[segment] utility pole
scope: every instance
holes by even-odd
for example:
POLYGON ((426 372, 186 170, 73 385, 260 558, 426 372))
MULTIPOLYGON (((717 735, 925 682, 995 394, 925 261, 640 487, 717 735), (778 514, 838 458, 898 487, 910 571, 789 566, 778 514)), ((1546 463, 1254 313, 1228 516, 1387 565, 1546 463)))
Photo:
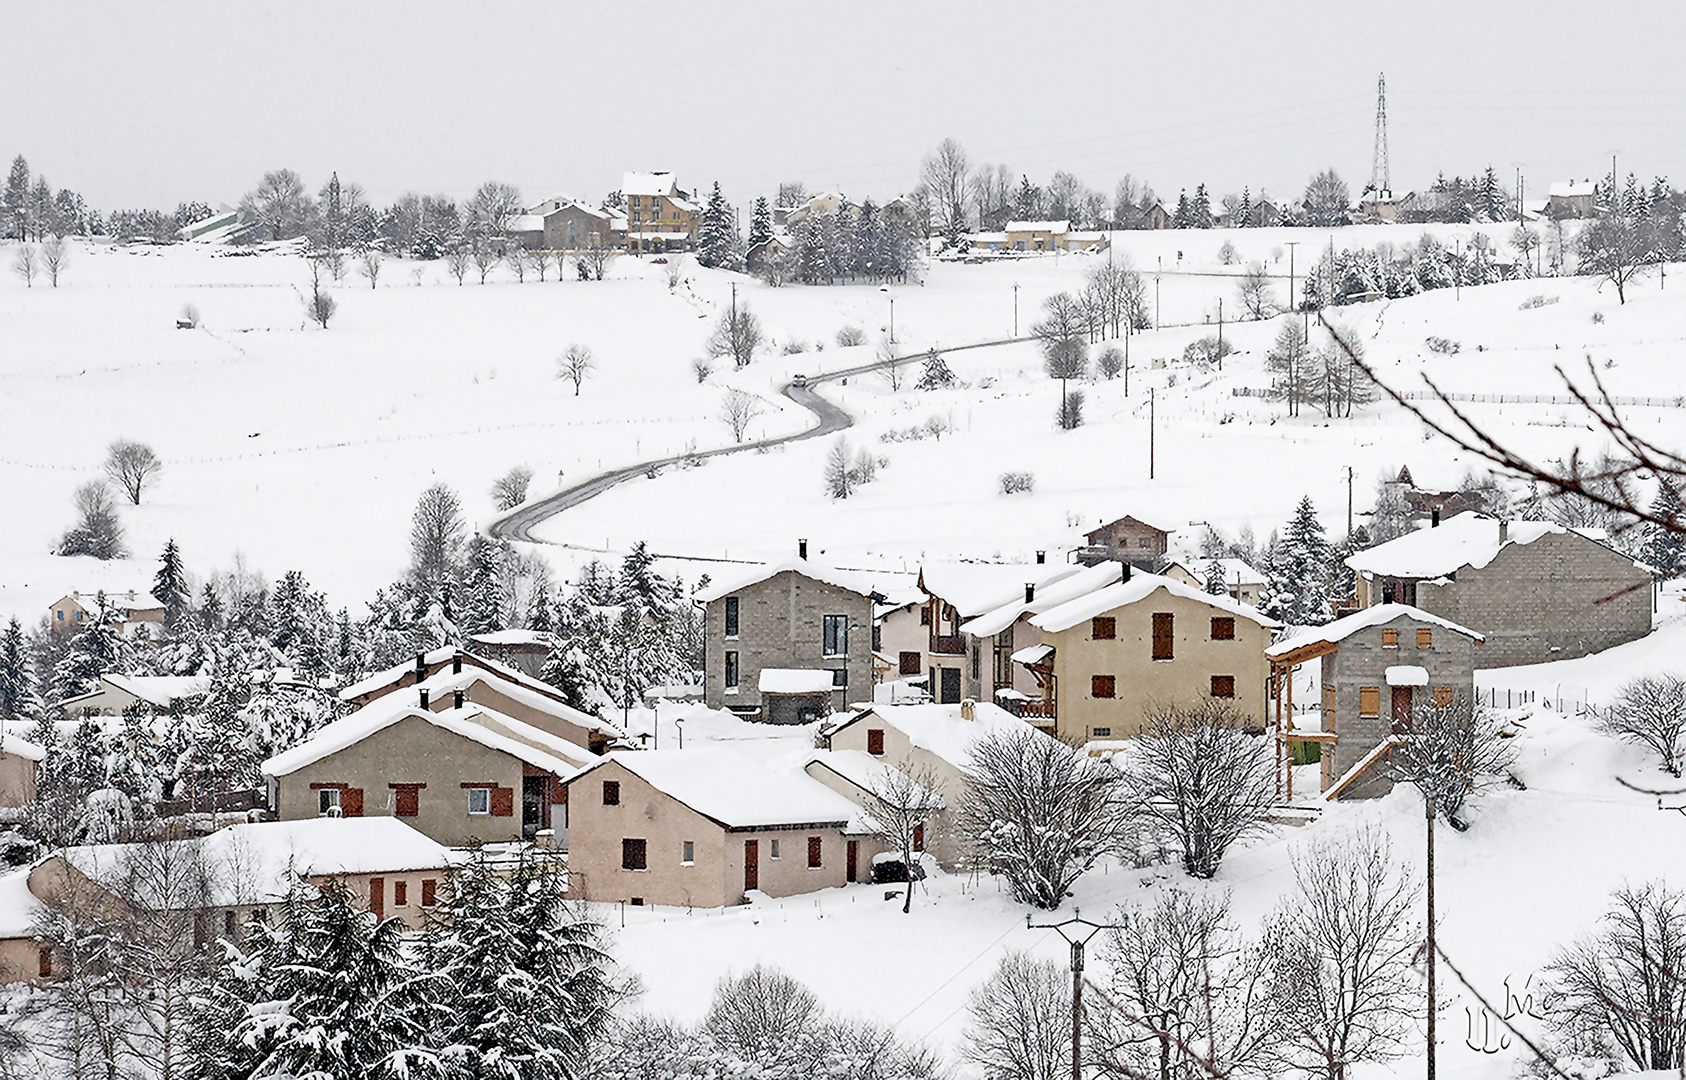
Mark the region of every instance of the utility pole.
POLYGON ((1221 373, 1223 365, 1222 363, 1223 349, 1223 301, 1221 297, 1218 300, 1217 369, 1221 373))
POLYGON ((1124 338, 1125 342, 1124 351, 1124 396, 1129 397, 1130 340, 1133 335, 1131 328, 1127 326, 1124 338))
POLYGON ((1150 456, 1149 460, 1150 470, 1150 480, 1155 479, 1155 440, 1156 436, 1155 413, 1155 389, 1150 386, 1150 456))
POLYGON ((1018 317, 1017 300, 1019 288, 1019 284, 1015 282, 1012 287, 1013 291, 1013 337, 1018 338, 1018 317))
POLYGON ((1454 266, 1455 294, 1455 301, 1461 301, 1461 280, 1463 268, 1461 256, 1461 238, 1455 241, 1455 262, 1454 266))
POLYGON ((1285 245, 1289 249, 1290 259, 1290 290, 1288 308, 1290 314, 1294 309, 1294 280, 1295 250, 1298 242, 1286 242, 1285 245))
POLYGON ((1346 536, 1350 542, 1353 531, 1353 484, 1354 470, 1350 465, 1346 467, 1348 495, 1346 536))
POLYGON ((1083 1019, 1082 990, 1084 979, 1084 952, 1087 942, 1103 929, 1120 929, 1114 924, 1100 924, 1081 917, 1080 909, 1075 909, 1071 917, 1054 924, 1032 924, 1030 915, 1026 915, 1026 929, 1051 929, 1057 931, 1070 944, 1070 964, 1073 977, 1072 988, 1072 1041, 1071 1080, 1082 1080, 1082 1029, 1083 1019))
POLYGON ((731 315, 734 326, 736 321, 736 282, 731 283, 731 315))
MULTIPOLYGON (((894 321, 894 299, 893 295, 889 297, 889 307, 890 311, 889 324, 890 342, 892 345, 896 343, 894 321)), ((1015 328, 1016 326, 1016 304, 1015 306, 1015 328)))
POLYGON ((1160 275, 1162 271, 1163 256, 1158 256, 1158 270, 1155 277, 1155 314, 1154 327, 1156 331, 1160 328, 1160 275))
POLYGON ((1427 940, 1426 987, 1428 996, 1427 1039, 1427 1059, 1426 1074, 1427 1080, 1435 1080, 1437 1064, 1436 1009, 1436 961, 1435 894, 1435 861, 1434 848, 1436 812, 1433 798, 1425 791, 1427 886, 1426 890, 1427 912, 1427 940))

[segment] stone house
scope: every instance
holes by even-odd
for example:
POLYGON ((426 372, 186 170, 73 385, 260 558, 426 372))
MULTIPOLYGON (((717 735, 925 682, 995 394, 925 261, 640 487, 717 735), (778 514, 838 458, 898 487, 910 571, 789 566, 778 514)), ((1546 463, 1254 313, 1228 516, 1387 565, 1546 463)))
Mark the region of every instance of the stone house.
POLYGON ((1284 794, 1292 798, 1292 771, 1283 767, 1298 743, 1320 743, 1320 789, 1325 798, 1382 795, 1392 788, 1381 767, 1396 728, 1410 723, 1413 709, 1426 700, 1439 705, 1474 701, 1474 671, 1484 638, 1480 633, 1420 609, 1393 603, 1374 606, 1287 639, 1268 648, 1274 704, 1273 724, 1278 745, 1278 777, 1286 779, 1284 794), (1320 662, 1321 709, 1318 729, 1298 728, 1293 718, 1292 673, 1297 666, 1315 660, 1320 662))
POLYGON ((1583 656, 1640 638, 1651 632, 1654 607, 1652 571, 1592 537, 1552 522, 1504 521, 1473 513, 1465 513, 1350 556, 1345 564, 1356 572, 1358 607, 1401 602, 1482 632, 1487 640, 1475 663, 1482 668, 1532 664, 1583 656))
POLYGON ((473 634, 468 638, 475 650, 492 661, 536 679, 550 655, 555 641, 554 635, 547 632, 524 629, 506 629, 473 634))
POLYGON ((75 592, 62 597, 50 606, 49 623, 53 633, 75 633, 93 621, 98 616, 101 597, 118 626, 119 632, 126 637, 161 633, 166 615, 165 606, 148 591, 130 590, 75 592))
POLYGON ((382 701, 326 726, 308 740, 261 763, 271 808, 283 822, 335 816, 397 817, 439 843, 454 847, 531 839, 549 829, 560 847, 567 842, 568 812, 562 778, 599 759, 596 754, 516 718, 473 703, 453 691, 451 707, 434 712, 423 689, 415 702, 382 701))
POLYGON ((1007 249, 1018 252, 1064 251, 1068 249, 1069 220, 1054 221, 1008 221, 1004 227, 1007 249))
POLYGON ((565 779, 575 836, 569 855, 569 896, 581 900, 692 907, 722 907, 742 903, 752 891, 779 898, 838 886, 865 876, 870 864, 871 841, 857 805, 794 766, 773 766, 735 746, 706 745, 683 750, 617 751, 565 779))
POLYGON ((873 605, 880 596, 859 576, 809 562, 804 555, 791 562, 762 566, 743 578, 712 586, 695 597, 705 608, 704 699, 709 708, 729 710, 742 716, 779 724, 806 723, 847 704, 848 694, 871 694, 873 605), (830 692, 817 692, 814 680, 829 676, 830 692), (810 672, 804 682, 791 672, 810 672), (785 673, 763 679, 768 670, 785 673), (800 682, 801 691, 789 691, 800 682))
POLYGON ((629 172, 624 175, 620 193, 624 200, 627 217, 626 246, 632 252, 660 252, 690 249, 694 242, 699 216, 699 207, 692 195, 679 188, 674 174, 667 172, 642 173, 629 172))
POLYGON ((1137 735, 1155 707, 1190 706, 1214 700, 1226 702, 1261 729, 1264 725, 1267 664, 1263 653, 1277 624, 1250 606, 1164 577, 1135 571, 1125 564, 1123 580, 1038 615, 1030 623, 1041 632, 1041 643, 1013 653, 1013 661, 1026 665, 1037 678, 1055 736, 1074 745, 1137 735))
MULTIPOLYGON (((932 700, 942 704, 957 704, 965 697, 979 698, 985 678, 985 646, 982 638, 968 638, 961 628, 967 621, 990 613, 1022 596, 1027 587, 1043 588, 1078 573, 1079 567, 1046 563, 1044 553, 1038 552, 1034 563, 936 562, 922 564, 917 584, 926 599, 918 614, 924 639, 922 657, 932 700)), ((913 659, 905 650, 899 657, 899 668, 907 670, 913 659)))
POLYGON ((1551 182, 1548 191, 1547 213, 1554 219, 1581 218, 1591 218, 1597 213, 1598 184, 1589 180, 1578 181, 1551 182))
POLYGON ((1169 535, 1175 531, 1168 523, 1152 523, 1127 515, 1103 525, 1085 534, 1086 546, 1078 552, 1078 560, 1089 566, 1103 560, 1128 562, 1140 570, 1154 572, 1167 555, 1169 535))

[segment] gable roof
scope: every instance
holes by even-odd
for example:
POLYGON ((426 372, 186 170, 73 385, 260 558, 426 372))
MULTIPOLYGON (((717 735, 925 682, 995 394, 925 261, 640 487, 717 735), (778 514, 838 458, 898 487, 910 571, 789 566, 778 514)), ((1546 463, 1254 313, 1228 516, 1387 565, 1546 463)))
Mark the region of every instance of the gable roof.
POLYGON ((1035 588, 1033 600, 1026 602, 1021 591, 1017 598, 963 624, 960 632, 973 636, 984 637, 1000 633, 1012 625, 1025 614, 1039 614, 1121 580, 1123 563, 1107 561, 1060 578, 1046 586, 1035 588))
POLYGON ((1068 232, 1070 224, 1069 220, 1044 220, 1040 221, 1016 220, 1006 222, 1005 228, 1006 232, 1049 232, 1060 234, 1068 232))
POLYGON ((1223 594, 1211 594, 1170 578, 1135 570, 1129 580, 1107 587, 1050 610, 1031 620, 1032 625, 1049 632, 1061 632, 1110 611, 1136 603, 1161 590, 1181 598, 1195 601, 1252 621, 1266 628, 1276 628, 1282 624, 1263 615, 1255 608, 1223 594))
MULTIPOLYGON (((1511 521, 1507 523, 1507 538, 1500 541, 1501 522, 1497 519, 1474 513, 1462 513, 1445 520, 1437 527, 1431 525, 1355 554, 1345 560, 1348 567, 1368 577, 1376 575, 1410 578, 1433 578, 1448 575, 1466 567, 1478 569, 1487 566, 1503 548, 1515 544, 1529 545, 1545 535, 1573 533, 1568 527, 1545 521, 1511 521)), ((1581 533, 1574 533, 1591 543, 1599 543, 1581 533)))
MULTIPOLYGON (((882 758, 861 750, 830 750, 816 752, 810 756, 803 770, 811 776, 816 768, 826 769, 849 783, 866 797, 880 791, 885 791, 884 784, 887 778, 899 770, 882 758)), ((941 805, 939 794, 915 783, 916 788, 941 805)), ((863 816, 870 823, 870 809, 863 806, 863 816)))
MULTIPOLYGON (((455 690, 469 691, 475 683, 483 684, 496 693, 519 702, 531 708, 584 728, 601 732, 612 737, 624 737, 625 733, 620 726, 595 715, 585 713, 521 683, 506 679, 466 664, 460 675, 444 668, 420 683, 403 689, 408 701, 419 703, 419 691, 426 688, 432 702, 441 702, 455 690)), ((382 698, 370 704, 374 705, 386 700, 382 698)))
POLYGON ((904 734, 913 746, 926 751, 964 771, 970 771, 972 747, 981 740, 995 735, 1038 730, 1027 722, 990 702, 977 702, 972 706, 974 719, 966 721, 958 704, 875 704, 849 717, 832 729, 832 735, 857 724, 868 723, 873 716, 904 734))
POLYGON ((624 173, 620 191, 623 196, 666 196, 671 197, 680 194, 675 176, 672 172, 629 172, 624 173))
POLYGON ((1063 563, 1041 563, 929 562, 921 565, 917 584, 924 592, 955 607, 963 619, 978 616, 1021 598, 1025 584, 1032 584, 1041 589, 1075 574, 1082 568, 1063 563))
POLYGON ((783 562, 765 564, 745 573, 741 577, 727 579, 695 594, 694 599, 703 603, 709 603, 787 572, 792 572, 815 581, 851 591, 871 599, 877 594, 869 580, 859 572, 842 570, 800 559, 795 559, 783 562))
MULTIPOLYGON (((528 689, 561 702, 561 693, 557 689, 518 670, 486 658, 469 650, 460 650, 452 645, 428 651, 423 658, 423 666, 430 667, 448 662, 460 651, 463 657, 465 669, 470 666, 477 666, 506 681, 518 683, 528 689)), ((413 660, 373 674, 342 689, 338 695, 341 700, 349 701, 387 686, 394 686, 416 670, 413 660)))
POLYGON ((378 700, 344 718, 326 725, 309 739, 264 761, 260 767, 262 775, 276 777, 288 775, 353 745, 404 720, 414 718, 562 777, 600 758, 588 750, 507 715, 472 703, 435 713, 411 704, 393 708, 378 700))
POLYGON ((47 752, 43 747, 23 737, 6 732, 0 727, 0 755, 9 755, 35 762, 39 762, 45 759, 47 752))
POLYGON ((1124 522, 1133 520, 1154 530, 1168 534, 1176 532, 1175 523, 1156 517, 1151 520, 1144 518, 1138 514, 1126 514, 1103 524, 1085 533, 1085 539, 1092 543, 1094 537, 1124 522))
POLYGON ((617 751, 567 777, 568 785, 612 761, 659 791, 729 829, 801 825, 847 825, 856 815, 857 805, 806 774, 800 767, 774 766, 728 744, 707 744, 682 750, 617 751))
POLYGON ((1284 656, 1310 645, 1336 644, 1360 630, 1382 625, 1402 617, 1425 623, 1439 626, 1479 641, 1486 640, 1481 633, 1413 606, 1401 604, 1382 604, 1366 608, 1325 625, 1304 630, 1268 647, 1265 652, 1267 657, 1284 656))

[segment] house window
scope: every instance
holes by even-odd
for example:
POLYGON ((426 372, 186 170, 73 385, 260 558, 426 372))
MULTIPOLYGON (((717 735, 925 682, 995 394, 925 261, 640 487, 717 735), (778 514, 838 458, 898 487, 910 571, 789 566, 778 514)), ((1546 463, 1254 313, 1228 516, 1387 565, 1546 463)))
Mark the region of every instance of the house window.
POLYGON ((726 637, 735 638, 739 636, 740 630, 740 599, 736 597, 727 597, 724 601, 724 632, 726 637))
POLYGON ((1114 640, 1116 636, 1116 618, 1109 616, 1100 616, 1092 619, 1091 637, 1095 640, 1114 640))
POLYGON ((55 612, 58 621, 64 621, 64 612, 62 609, 55 612))
POLYGON ((729 692, 735 692, 739 686, 739 655, 737 651, 726 651, 724 655, 724 687, 729 692))
POLYGON ((924 833, 925 827, 923 822, 915 826, 912 841, 912 850, 915 852, 924 852, 924 833))
POLYGON ((51 947, 43 947, 38 950, 38 975, 43 978, 50 977, 53 973, 53 960, 51 947))
POLYGON ((694 841, 687 840, 682 842, 682 865, 694 865, 695 859, 695 845, 694 841))
POLYGON ((824 615, 823 620, 823 656, 839 656, 846 655, 848 650, 848 618, 844 615, 824 615))
POLYGON ((1235 618, 1226 616, 1224 617, 1212 617, 1211 622, 1211 640, 1235 640, 1235 618))
POLYGON ((898 661, 898 674, 903 676, 918 675, 921 671, 922 665, 920 652, 915 651, 900 651, 898 661))
POLYGON ((604 806, 620 806, 620 781, 604 780, 602 786, 602 802, 604 806))
POLYGON ((1437 687, 1433 690, 1432 699, 1434 706, 1443 708, 1449 706, 1453 703, 1454 697, 1454 693, 1451 687, 1437 687))
POLYGON ((1427 648, 1432 647, 1432 630, 1427 628, 1421 628, 1416 631, 1416 644, 1418 648, 1427 648))
POLYGON ((435 906, 437 901, 437 879, 422 879, 421 886, 421 906, 427 908, 435 906))
POLYGON ((1399 634, 1397 629, 1383 629, 1382 634, 1382 648, 1398 648, 1399 642, 1399 634))
POLYGON ((337 788, 320 788, 318 792, 318 816, 327 816, 341 809, 342 791, 337 788))
POLYGON ((1115 698, 1115 675, 1092 675, 1091 680, 1091 697, 1096 698, 1115 698))
POLYGON ((1213 698, 1231 699, 1235 697, 1235 680, 1233 675, 1213 675, 1210 680, 1211 694, 1213 698))
POLYGON ((807 864, 810 869, 820 868, 822 864, 822 838, 818 836, 810 836, 807 842, 807 864))
POLYGON ((468 814, 472 816, 489 815, 491 790, 489 787, 472 787, 467 790, 468 800, 468 814))
POLYGON ((1112 733, 1109 725, 1104 727, 1094 727, 1090 729, 1091 738, 1109 738, 1112 733))
POLYGON ((920 625, 927 627, 931 625, 932 617, 931 609, 927 606, 920 608, 920 625))
POLYGON ((1170 613, 1154 613, 1152 617, 1152 659, 1156 661, 1171 661, 1174 657, 1173 637, 1174 633, 1174 615, 1170 613))
POLYGON ((832 685, 838 688, 842 688, 848 686, 847 673, 847 668, 841 668, 837 669, 832 669, 832 685))
POLYGON ((775 838, 770 840, 769 845, 769 855, 770 859, 777 860, 781 858, 780 840, 775 838))
POLYGON ((408 902, 407 897, 407 881, 401 879, 394 882, 394 886, 393 903, 395 907, 402 907, 407 906, 408 902))
POLYGON ((867 753, 876 756, 882 756, 885 752, 885 733, 883 729, 867 729, 867 753))
POLYGON ((632 871, 642 871, 647 869, 647 862, 646 839, 623 838, 622 869, 632 871))
POLYGON ((1152 538, 1143 536, 1138 541, 1138 547, 1144 549, 1150 548, 1152 545, 1152 538))
POLYGON ((1376 687, 1361 687, 1359 693, 1359 716, 1375 718, 1380 716, 1380 689, 1376 687))

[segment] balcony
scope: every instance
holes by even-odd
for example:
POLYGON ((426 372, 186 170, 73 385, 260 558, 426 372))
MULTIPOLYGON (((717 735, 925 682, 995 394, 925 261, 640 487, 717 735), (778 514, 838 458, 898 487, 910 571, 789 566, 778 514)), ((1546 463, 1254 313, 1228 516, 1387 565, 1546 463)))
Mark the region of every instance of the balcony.
POLYGON ((964 635, 957 634, 953 635, 932 635, 930 651, 933 655, 954 656, 966 656, 968 651, 964 635))
POLYGON ((1056 700, 1052 698, 1026 700, 1021 703, 1020 716, 1033 723, 1052 724, 1057 718, 1057 711, 1056 700))

